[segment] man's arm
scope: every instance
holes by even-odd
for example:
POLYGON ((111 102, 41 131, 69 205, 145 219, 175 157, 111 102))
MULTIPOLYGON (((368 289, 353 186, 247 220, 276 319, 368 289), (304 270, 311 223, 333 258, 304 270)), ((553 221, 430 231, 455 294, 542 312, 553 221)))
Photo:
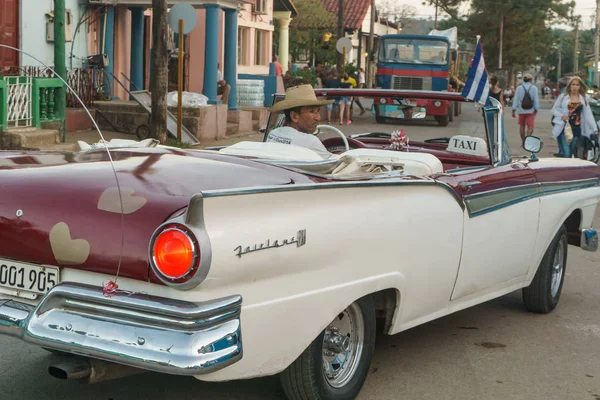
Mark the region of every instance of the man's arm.
POLYGON ((517 109, 517 104, 519 104, 520 98, 520 90, 518 90, 523 88, 523 86, 519 86, 515 91, 515 96, 513 100, 513 115, 517 109))
POLYGON ((533 99, 534 105, 534 112, 537 113, 537 112, 540 108, 540 104, 539 99, 538 90, 537 86, 533 86, 534 90, 534 95, 533 99))

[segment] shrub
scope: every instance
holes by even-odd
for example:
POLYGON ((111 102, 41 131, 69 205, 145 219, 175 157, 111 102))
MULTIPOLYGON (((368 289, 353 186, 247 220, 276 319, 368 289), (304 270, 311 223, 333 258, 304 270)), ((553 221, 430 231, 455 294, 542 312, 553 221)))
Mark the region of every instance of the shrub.
POLYGON ((309 84, 314 87, 316 86, 317 82, 317 75, 315 71, 309 68, 305 68, 294 72, 290 71, 283 77, 284 85, 285 89, 295 86, 303 84, 309 84))

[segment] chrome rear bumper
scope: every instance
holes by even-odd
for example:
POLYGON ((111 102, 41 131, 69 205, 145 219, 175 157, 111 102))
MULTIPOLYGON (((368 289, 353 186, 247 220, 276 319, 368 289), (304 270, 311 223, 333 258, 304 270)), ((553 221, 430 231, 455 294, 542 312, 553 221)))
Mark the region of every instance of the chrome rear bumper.
POLYGON ((82 284, 64 283, 56 286, 35 306, 13 300, 0 300, 0 334, 10 335, 41 346, 93 358, 97 358, 147 370, 179 375, 198 375, 216 371, 239 361, 242 357, 240 314, 242 300, 239 295, 199 304, 136 293, 119 291, 110 297, 103 297, 102 288, 82 284))

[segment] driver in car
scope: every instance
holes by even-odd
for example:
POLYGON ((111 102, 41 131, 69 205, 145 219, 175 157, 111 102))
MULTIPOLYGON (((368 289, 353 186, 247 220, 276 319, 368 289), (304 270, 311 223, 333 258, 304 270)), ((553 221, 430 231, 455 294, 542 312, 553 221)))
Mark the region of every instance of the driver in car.
POLYGON ((320 140, 312 133, 316 131, 317 124, 320 120, 320 108, 325 105, 332 104, 334 100, 318 100, 311 85, 306 84, 293 87, 287 89, 284 100, 277 103, 269 110, 273 113, 282 112, 285 114, 285 122, 284 126, 274 129, 268 134, 266 141, 287 144, 309 148, 317 153, 325 159, 331 158, 332 154, 328 152, 320 140))

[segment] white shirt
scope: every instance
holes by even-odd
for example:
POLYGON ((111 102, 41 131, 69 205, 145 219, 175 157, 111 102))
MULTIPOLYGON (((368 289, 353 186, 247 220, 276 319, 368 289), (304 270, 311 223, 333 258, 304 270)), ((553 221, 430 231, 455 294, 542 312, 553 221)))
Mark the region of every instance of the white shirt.
POLYGON ((219 70, 217 70, 217 82, 221 81, 222 79, 223 81, 223 76, 221 71, 219 70))
POLYGON ((358 76, 359 84, 364 84, 365 82, 365 77, 364 73, 360 72, 359 71, 358 76))
POLYGON ((319 154, 322 158, 327 159, 333 155, 325 149, 325 147, 322 143, 316 136, 300 132, 294 128, 286 126, 274 129, 270 132, 267 138, 266 142, 273 142, 287 144, 309 148, 319 154))

